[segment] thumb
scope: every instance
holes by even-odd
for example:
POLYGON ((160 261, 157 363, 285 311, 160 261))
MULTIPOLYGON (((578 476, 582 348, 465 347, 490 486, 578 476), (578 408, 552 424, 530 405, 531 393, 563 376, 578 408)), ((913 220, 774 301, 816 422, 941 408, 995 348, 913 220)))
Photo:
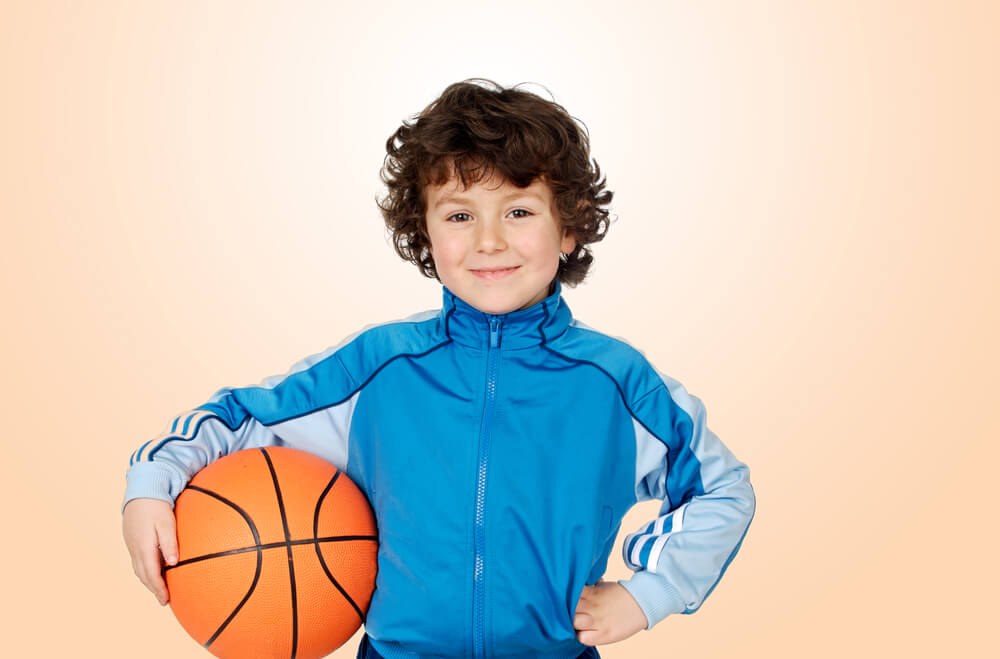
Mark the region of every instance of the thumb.
POLYGON ((178 545, 176 537, 176 524, 172 514, 157 522, 156 527, 159 547, 165 562, 169 565, 174 565, 178 559, 178 545))

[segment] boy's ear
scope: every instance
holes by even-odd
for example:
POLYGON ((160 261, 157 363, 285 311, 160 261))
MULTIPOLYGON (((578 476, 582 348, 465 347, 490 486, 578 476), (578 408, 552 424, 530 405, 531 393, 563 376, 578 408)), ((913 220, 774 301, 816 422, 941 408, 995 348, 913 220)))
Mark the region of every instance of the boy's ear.
POLYGON ((560 246, 560 251, 563 253, 568 255, 574 251, 576 247, 576 235, 568 228, 564 228, 563 235, 560 246))

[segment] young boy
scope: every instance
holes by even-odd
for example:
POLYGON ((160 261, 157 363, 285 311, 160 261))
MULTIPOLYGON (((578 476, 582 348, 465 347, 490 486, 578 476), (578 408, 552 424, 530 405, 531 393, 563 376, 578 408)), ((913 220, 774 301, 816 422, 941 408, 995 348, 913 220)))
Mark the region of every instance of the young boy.
POLYGON ((706 426, 704 405, 675 380, 655 369, 636 348, 576 321, 562 296, 562 286, 582 283, 594 257, 586 246, 605 237, 612 191, 605 191, 596 162, 591 170, 588 139, 563 107, 530 93, 474 79, 452 85, 412 123, 404 122, 388 141, 383 179, 390 192, 379 204, 399 255, 442 284, 443 307, 366 328, 255 387, 222 388, 206 404, 179 415, 164 434, 142 445, 131 457, 123 510, 123 531, 137 577, 165 604, 168 597, 160 569, 178 556, 172 503, 195 473, 223 454, 250 447, 287 445, 317 454, 340 468, 367 493, 379 527, 378 576, 358 657, 597 657, 595 646, 622 640, 674 613, 692 613, 700 607, 738 551, 756 509, 748 471, 706 426), (601 579, 622 518, 635 502, 662 499, 661 515, 624 539, 623 555, 634 576, 610 584, 601 579))

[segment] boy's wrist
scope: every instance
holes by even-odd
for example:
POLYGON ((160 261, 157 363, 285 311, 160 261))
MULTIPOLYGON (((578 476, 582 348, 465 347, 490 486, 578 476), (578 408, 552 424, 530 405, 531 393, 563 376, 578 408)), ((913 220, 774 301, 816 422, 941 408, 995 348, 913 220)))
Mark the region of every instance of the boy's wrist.
POLYGON ((641 570, 634 573, 630 579, 618 581, 632 596, 646 615, 648 624, 646 630, 650 629, 669 615, 682 612, 687 608, 683 599, 674 587, 662 576, 646 570, 641 570))
POLYGON ((153 498, 166 501, 173 506, 175 497, 171 493, 171 485, 174 474, 168 466, 159 463, 143 462, 132 466, 126 473, 127 484, 120 511, 123 515, 125 507, 130 500, 138 498, 153 498))

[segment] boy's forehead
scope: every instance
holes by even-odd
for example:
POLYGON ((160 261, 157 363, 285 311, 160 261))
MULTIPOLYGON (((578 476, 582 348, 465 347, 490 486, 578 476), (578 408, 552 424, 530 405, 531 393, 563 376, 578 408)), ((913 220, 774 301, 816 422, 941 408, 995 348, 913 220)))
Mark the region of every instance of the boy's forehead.
POLYGON ((527 188, 518 188, 506 178, 496 174, 489 179, 471 183, 467 189, 458 176, 452 174, 448 180, 440 184, 428 184, 426 188, 427 199, 431 207, 448 200, 460 198, 472 189, 480 188, 491 193, 500 193, 505 198, 534 193, 542 199, 551 196, 550 189, 543 176, 535 179, 527 188))

